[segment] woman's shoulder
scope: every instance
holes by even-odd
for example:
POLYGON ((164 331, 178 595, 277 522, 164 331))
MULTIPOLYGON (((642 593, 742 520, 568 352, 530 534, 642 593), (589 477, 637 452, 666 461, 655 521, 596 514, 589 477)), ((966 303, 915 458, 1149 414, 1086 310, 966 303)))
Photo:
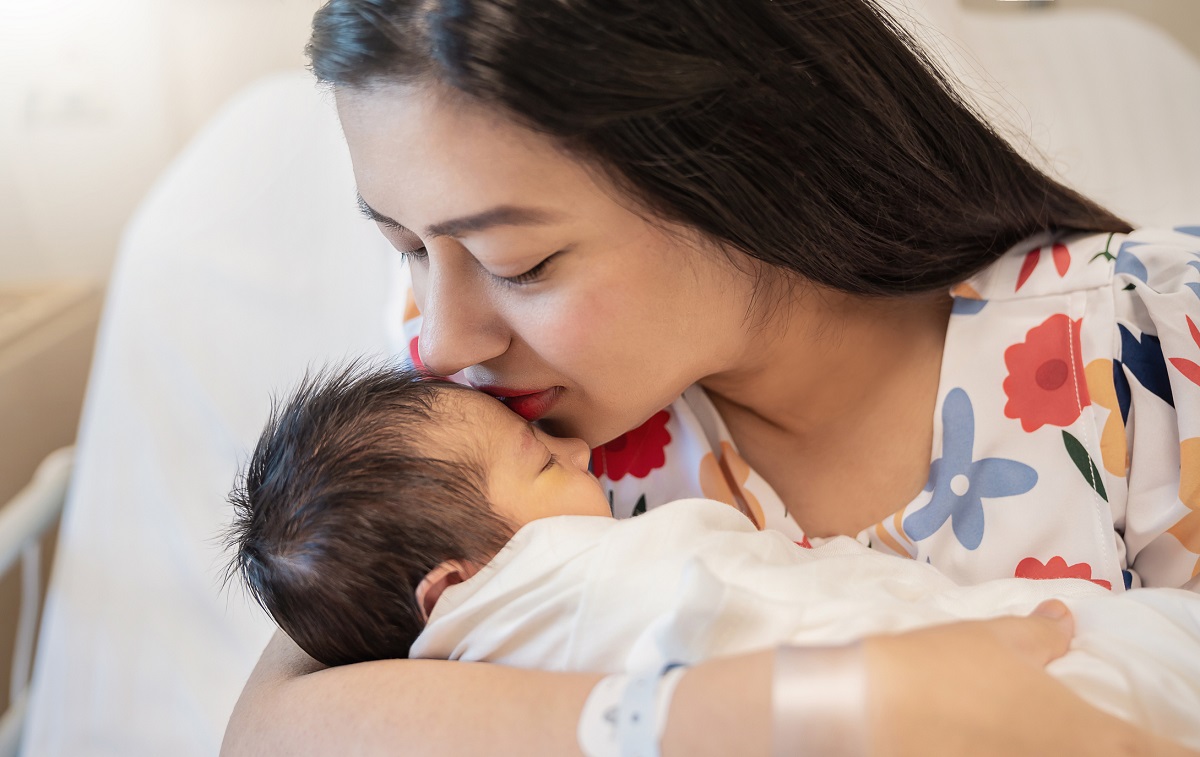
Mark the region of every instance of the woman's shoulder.
POLYGON ((1149 228, 1136 230, 1123 239, 1113 262, 1115 282, 1122 291, 1148 290, 1159 294, 1186 293, 1200 297, 1200 242, 1200 224, 1166 229, 1149 228))
POLYGON ((1181 226, 1174 228, 1141 228, 1128 233, 1079 233, 1063 235, 1048 233, 1033 237, 1010 249, 987 268, 952 289, 952 294, 962 302, 961 307, 970 307, 972 302, 996 302, 1069 296, 1075 293, 1107 289, 1114 286, 1121 290, 1139 282, 1156 291, 1171 291, 1195 281, 1194 273, 1200 270, 1200 226, 1181 226))
POLYGON ((969 428, 973 450, 987 450, 989 457, 1019 460, 1037 475, 1025 512, 1012 504, 988 512, 988 533, 1000 533, 1007 522, 1015 546, 1030 543, 1030 532, 1041 524, 1040 544, 1068 545, 1020 560, 1016 570, 1048 570, 1049 560, 1084 565, 1115 587, 1120 574, 1126 585, 1183 585, 1200 570, 1200 488, 1191 483, 1200 467, 1200 225, 1168 229, 1139 229, 1127 234, 1095 234, 1043 238, 1011 251, 956 293, 956 316, 951 319, 943 365, 943 389, 964 388, 962 412, 942 424, 946 440, 955 438, 955 428, 969 428), (1101 526, 1092 533, 1119 532, 1120 542, 1086 538, 1088 521, 1101 526))

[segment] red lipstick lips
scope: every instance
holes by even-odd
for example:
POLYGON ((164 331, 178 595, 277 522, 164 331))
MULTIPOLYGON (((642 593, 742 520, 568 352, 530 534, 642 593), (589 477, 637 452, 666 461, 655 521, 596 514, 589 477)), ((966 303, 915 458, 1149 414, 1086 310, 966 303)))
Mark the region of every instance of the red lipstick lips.
POLYGON ((475 388, 499 399, 508 407, 527 421, 533 421, 542 417, 548 412, 558 399, 561 393, 561 387, 555 386, 547 389, 530 392, 494 386, 476 386, 475 388))

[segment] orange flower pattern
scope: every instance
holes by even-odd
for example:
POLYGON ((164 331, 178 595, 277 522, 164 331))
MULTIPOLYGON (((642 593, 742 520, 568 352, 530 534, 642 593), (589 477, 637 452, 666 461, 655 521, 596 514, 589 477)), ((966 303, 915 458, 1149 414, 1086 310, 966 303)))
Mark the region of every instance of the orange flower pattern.
POLYGON ((1096 359, 1089 363, 1085 370, 1086 381, 1089 393, 1095 403, 1109 412, 1104 424, 1100 444, 1102 461, 1106 471, 1116 476, 1123 477, 1127 475, 1129 464, 1124 425, 1114 381, 1113 361, 1105 359, 1096 359))
POLYGON ((1200 575, 1200 437, 1184 439, 1181 444, 1180 453, 1181 468, 1179 500, 1191 511, 1166 531, 1177 539, 1184 549, 1198 556, 1191 573, 1192 577, 1200 575))
POLYGON ((745 487, 751 473, 751 469, 729 442, 721 441, 719 457, 708 451, 702 458, 699 467, 699 480, 702 493, 705 497, 723 502, 746 514, 759 530, 764 530, 766 521, 761 506, 754 494, 745 487))

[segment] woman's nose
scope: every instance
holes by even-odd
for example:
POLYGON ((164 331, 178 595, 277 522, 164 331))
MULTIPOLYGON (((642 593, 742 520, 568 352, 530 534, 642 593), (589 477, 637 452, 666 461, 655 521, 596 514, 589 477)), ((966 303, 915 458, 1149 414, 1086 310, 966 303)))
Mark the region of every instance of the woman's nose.
POLYGON ((491 305, 486 293, 476 291, 469 276, 459 275, 453 270, 439 270, 436 265, 431 264, 425 274, 421 332, 419 338, 419 352, 421 363, 432 373, 443 376, 450 376, 468 367, 479 364, 503 354, 509 343, 506 326, 491 305))

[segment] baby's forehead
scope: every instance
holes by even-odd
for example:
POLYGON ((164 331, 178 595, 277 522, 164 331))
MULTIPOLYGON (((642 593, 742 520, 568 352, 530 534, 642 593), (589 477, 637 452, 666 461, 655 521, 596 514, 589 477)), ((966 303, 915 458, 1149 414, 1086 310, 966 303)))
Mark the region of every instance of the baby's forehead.
POLYGON ((522 437, 529 436, 532 440, 532 433, 523 433, 526 423, 495 398, 473 389, 465 387, 461 389, 448 387, 438 393, 438 399, 434 406, 433 422, 437 431, 434 436, 450 443, 468 446, 467 453, 483 461, 502 459, 514 449, 514 445, 524 444, 522 437))
POLYGON ((484 393, 469 387, 452 385, 447 384, 439 387, 435 409, 435 414, 464 421, 470 421, 486 426, 488 419, 495 416, 497 412, 506 410, 500 401, 484 393))

